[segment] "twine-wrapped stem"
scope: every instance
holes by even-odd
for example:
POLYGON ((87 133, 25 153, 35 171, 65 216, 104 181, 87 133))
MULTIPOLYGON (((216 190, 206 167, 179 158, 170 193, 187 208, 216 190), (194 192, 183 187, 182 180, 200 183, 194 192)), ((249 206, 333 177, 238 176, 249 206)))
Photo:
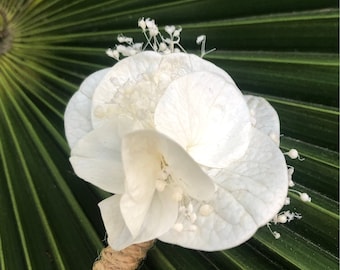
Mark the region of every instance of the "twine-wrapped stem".
POLYGON ((103 249, 101 252, 99 260, 96 261, 93 266, 93 270, 133 270, 137 269, 142 260, 146 257, 147 252, 153 245, 155 240, 145 242, 141 243, 132 245, 120 251, 115 251, 109 246, 103 249))

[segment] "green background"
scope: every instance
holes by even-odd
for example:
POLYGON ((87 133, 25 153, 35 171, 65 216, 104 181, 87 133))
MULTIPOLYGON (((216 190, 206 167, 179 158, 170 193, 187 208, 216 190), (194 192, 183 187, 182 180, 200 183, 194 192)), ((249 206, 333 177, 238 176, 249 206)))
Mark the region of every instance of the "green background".
POLYGON ((76 177, 68 161, 69 150, 64 138, 63 115, 67 102, 84 78, 92 72, 114 64, 113 60, 105 55, 106 48, 115 46, 117 34, 123 33, 142 40, 143 36, 137 28, 137 20, 141 17, 153 17, 160 27, 169 24, 182 25, 182 45, 191 52, 200 53, 195 41, 200 34, 207 35, 207 50, 214 47, 218 50, 205 57, 226 70, 244 92, 266 97, 278 112, 281 119, 282 151, 297 148, 305 161, 287 161, 295 167, 295 189, 308 193, 313 198, 311 203, 302 203, 293 193, 290 209, 302 213, 303 219, 272 228, 281 233, 281 238, 276 241, 266 228, 260 229, 251 240, 234 249, 210 253, 190 250, 159 242, 149 253, 141 269, 338 269, 338 175, 338 84, 339 80, 338 35, 338 1, 316 0, 246 0, 122 1, 60 0, 40 1, 0 0, 0 109, 0 269, 9 270, 34 269, 90 269, 104 244, 105 233, 96 203, 107 195, 76 177))

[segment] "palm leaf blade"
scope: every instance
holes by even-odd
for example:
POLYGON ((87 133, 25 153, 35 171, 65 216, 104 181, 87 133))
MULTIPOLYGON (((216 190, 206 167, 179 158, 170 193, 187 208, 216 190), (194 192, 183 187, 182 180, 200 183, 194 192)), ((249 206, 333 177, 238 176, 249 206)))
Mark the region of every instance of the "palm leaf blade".
MULTIPOLYGON (((142 269, 338 269, 338 159, 338 20, 338 6, 334 1, 289 0, 284 3, 272 1, 193 1, 122 1, 106 0, 96 4, 89 0, 67 1, 21 1, 1 0, 0 7, 7 14, 13 41, 11 49, 3 48, 0 38, 0 108, 1 112, 0 131, 1 138, 0 145, 0 269, 89 269, 103 244, 104 230, 96 204, 107 195, 76 178, 68 162, 68 151, 63 132, 63 113, 68 100, 83 78, 97 69, 114 64, 105 54, 105 49, 115 44, 114 36, 122 32, 141 40, 142 35, 135 29, 137 18, 152 16, 160 25, 177 24, 183 27, 183 45, 190 51, 199 53, 195 40, 198 35, 207 34, 209 48, 217 47, 217 51, 205 57, 229 72, 244 92, 266 97, 277 110, 281 120, 282 134, 282 151, 297 148, 305 161, 287 160, 295 169, 296 190, 312 195, 312 203, 304 204, 292 193, 292 207, 304 215, 301 220, 274 227, 282 236, 276 241, 267 229, 263 228, 250 240, 235 249, 211 253, 189 250, 159 242, 149 253, 142 269)), ((0 21, 0 30, 6 25, 3 17, 0 21)))

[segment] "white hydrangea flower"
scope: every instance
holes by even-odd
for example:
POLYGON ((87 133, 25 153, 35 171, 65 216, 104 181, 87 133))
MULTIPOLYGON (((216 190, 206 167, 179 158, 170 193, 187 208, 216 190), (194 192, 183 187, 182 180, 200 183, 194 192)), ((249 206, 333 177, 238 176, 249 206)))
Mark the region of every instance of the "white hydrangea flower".
MULTIPOLYGON (((103 200, 99 205, 108 235, 108 242, 113 249, 120 250, 132 244, 157 238, 163 241, 194 249, 213 251, 234 247, 246 241, 262 226, 267 225, 286 203, 289 179, 285 159, 279 148, 279 119, 274 109, 264 99, 252 96, 244 96, 227 73, 213 64, 195 55, 179 52, 165 54, 155 51, 144 51, 123 59, 112 67, 97 72, 86 78, 67 106, 65 114, 65 126, 66 136, 71 149, 71 163, 77 175, 87 181, 115 195, 103 200)), ((155 27, 153 20, 139 20, 140 27, 155 27)), ((171 35, 175 30, 170 26, 166 29, 171 35)))

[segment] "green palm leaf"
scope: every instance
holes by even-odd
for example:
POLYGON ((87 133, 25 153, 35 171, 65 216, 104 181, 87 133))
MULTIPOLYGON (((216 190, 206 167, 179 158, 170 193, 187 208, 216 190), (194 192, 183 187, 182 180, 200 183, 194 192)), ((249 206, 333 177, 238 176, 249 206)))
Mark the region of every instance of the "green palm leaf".
POLYGON ((42 1, 38 0, 0 0, 0 249, 0 269, 89 269, 103 246, 105 234, 98 209, 96 204, 107 195, 75 177, 68 161, 69 150, 64 139, 63 114, 68 99, 87 75, 100 68, 115 64, 105 54, 105 49, 113 45, 117 34, 123 33, 142 39, 135 23, 140 16, 156 18, 159 25, 174 24, 183 26, 182 45, 190 51, 197 52, 196 37, 202 33, 208 36, 208 49, 216 46, 217 50, 206 57, 229 72, 244 92, 266 97, 279 112, 282 128, 282 151, 297 148, 305 161, 287 161, 296 168, 294 178, 296 189, 312 195, 312 203, 304 204, 292 193, 292 207, 303 214, 303 219, 275 227, 282 237, 276 241, 266 228, 260 229, 254 237, 244 244, 231 250, 209 253, 189 250, 159 242, 149 253, 142 269, 338 269, 338 263, 338 94, 338 8, 336 2, 327 0, 275 1, 228 0, 143 1, 131 0, 124 1, 108 0, 99 2, 88 0, 67 1, 63 0, 42 1))

